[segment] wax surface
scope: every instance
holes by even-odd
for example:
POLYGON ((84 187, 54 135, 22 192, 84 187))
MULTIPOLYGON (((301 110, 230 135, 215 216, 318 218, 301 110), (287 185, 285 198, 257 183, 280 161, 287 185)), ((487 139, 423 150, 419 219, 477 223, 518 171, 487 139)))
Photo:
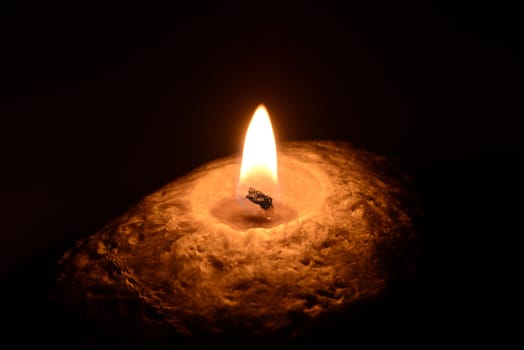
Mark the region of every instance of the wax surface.
POLYGON ((275 202, 275 210, 285 206, 282 223, 269 227, 244 226, 233 219, 217 215, 217 209, 234 191, 241 158, 235 156, 212 162, 168 184, 146 197, 135 206, 93 235, 79 242, 64 254, 58 265, 59 271, 53 296, 57 302, 76 309, 109 328, 119 325, 114 333, 141 335, 153 340, 169 338, 173 334, 184 336, 272 335, 298 338, 339 315, 349 316, 364 303, 371 303, 385 293, 398 276, 411 273, 414 268, 414 242, 416 235, 411 212, 405 203, 411 196, 385 158, 356 148, 347 143, 325 142, 291 142, 279 145, 279 159, 281 190, 275 202))

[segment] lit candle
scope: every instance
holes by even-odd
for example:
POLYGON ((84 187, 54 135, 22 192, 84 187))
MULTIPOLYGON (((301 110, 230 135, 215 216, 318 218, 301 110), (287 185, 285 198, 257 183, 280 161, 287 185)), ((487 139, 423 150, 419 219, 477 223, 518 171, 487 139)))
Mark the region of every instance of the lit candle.
POLYGON ((285 171, 292 168, 285 158, 280 160, 284 166, 283 175, 279 176, 279 169, 276 144, 270 118, 265 106, 260 105, 256 110, 249 125, 245 138, 240 170, 237 163, 212 173, 208 180, 200 181, 195 189, 193 199, 205 206, 196 210, 210 213, 222 223, 240 231, 259 227, 268 228, 287 223, 297 218, 297 212, 293 209, 301 206, 300 202, 304 200, 296 188, 291 187, 282 189, 287 180, 292 180, 289 176, 306 179, 306 168, 298 174, 285 171), (211 191, 215 191, 216 197, 210 200, 203 198, 211 191), (238 173, 238 181, 232 181, 238 173), (281 179, 285 173, 286 181, 281 179), (236 188, 232 186, 236 183, 236 188), (213 204, 210 208, 208 204, 213 204))
POLYGON ((398 276, 413 270, 413 241, 415 234, 412 215, 401 199, 410 196, 400 179, 388 173, 390 165, 385 158, 341 142, 322 141, 275 143, 269 115, 263 106, 258 106, 246 135, 242 157, 233 156, 211 162, 172 182, 146 197, 133 208, 90 237, 80 241, 64 254, 59 263, 58 283, 53 295, 57 302, 84 306, 91 311, 93 318, 107 325, 124 318, 151 337, 161 334, 180 334, 189 336, 242 334, 298 336, 314 328, 331 316, 352 315, 354 306, 380 298, 398 276))

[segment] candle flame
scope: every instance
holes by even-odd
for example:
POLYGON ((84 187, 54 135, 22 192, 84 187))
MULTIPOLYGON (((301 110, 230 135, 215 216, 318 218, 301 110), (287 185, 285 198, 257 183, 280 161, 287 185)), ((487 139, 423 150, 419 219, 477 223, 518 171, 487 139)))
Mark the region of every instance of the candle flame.
POLYGON ((257 107, 252 118, 246 133, 244 144, 242 160, 240 172, 240 184, 252 187, 262 191, 271 191, 278 184, 277 159, 276 145, 273 130, 267 109, 262 104, 257 107))

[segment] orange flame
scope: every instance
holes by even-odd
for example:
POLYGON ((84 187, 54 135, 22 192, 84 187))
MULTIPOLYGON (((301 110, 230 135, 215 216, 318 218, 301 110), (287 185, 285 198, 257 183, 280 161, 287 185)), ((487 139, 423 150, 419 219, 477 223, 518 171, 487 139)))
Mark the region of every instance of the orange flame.
POLYGON ((273 130, 267 109, 262 103, 257 108, 248 127, 245 139, 244 144, 240 174, 240 185, 243 187, 247 186, 256 188, 261 191, 273 192, 278 184, 277 156, 276 145, 273 130))

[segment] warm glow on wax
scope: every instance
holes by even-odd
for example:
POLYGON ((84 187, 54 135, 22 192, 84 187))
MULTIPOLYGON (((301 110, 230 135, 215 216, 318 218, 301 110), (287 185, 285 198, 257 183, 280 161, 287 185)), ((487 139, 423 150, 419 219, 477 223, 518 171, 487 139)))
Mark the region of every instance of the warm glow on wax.
POLYGON ((247 131, 244 143, 243 153, 240 174, 240 182, 245 183, 258 182, 262 178, 264 183, 268 181, 275 185, 278 183, 277 162, 277 154, 274 134, 269 115, 264 105, 259 105, 256 110, 252 118, 247 131))

